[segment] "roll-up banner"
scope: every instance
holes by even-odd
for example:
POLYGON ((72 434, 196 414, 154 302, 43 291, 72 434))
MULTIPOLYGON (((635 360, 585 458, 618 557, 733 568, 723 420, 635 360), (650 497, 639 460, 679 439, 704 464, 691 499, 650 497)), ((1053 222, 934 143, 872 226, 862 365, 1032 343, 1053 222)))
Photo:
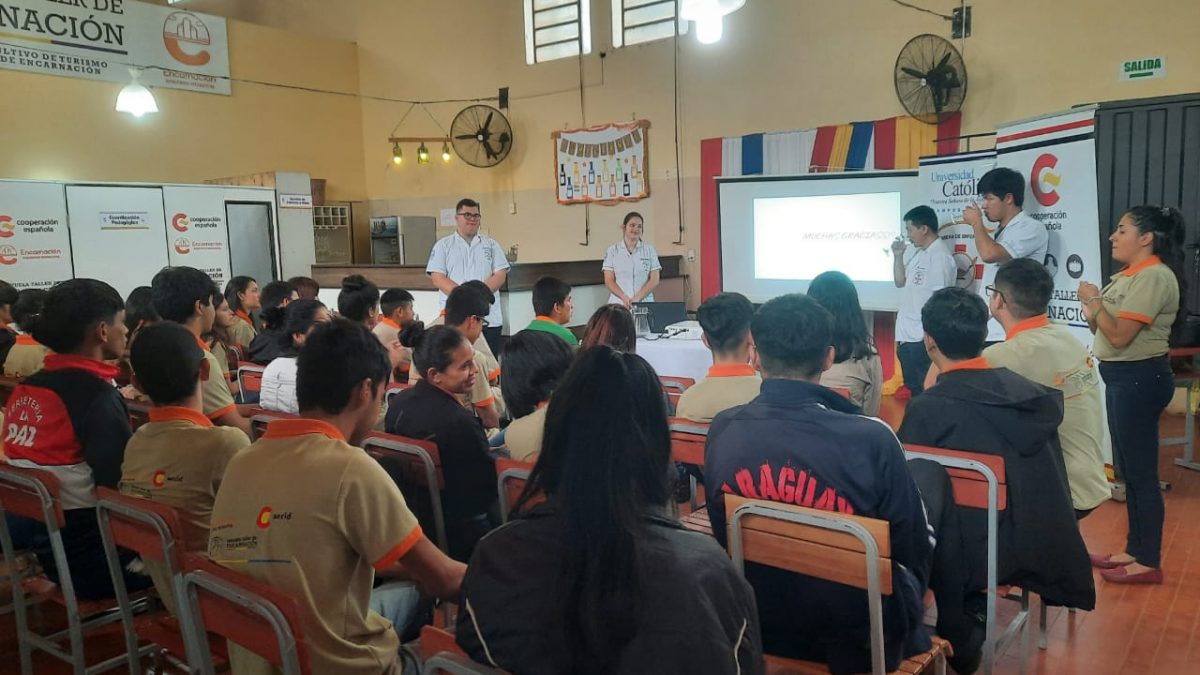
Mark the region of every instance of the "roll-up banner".
POLYGON ((70 240, 68 231, 66 203, 63 184, 19 181, 0 181, 0 278, 18 288, 48 288, 59 282, 73 277, 70 240))

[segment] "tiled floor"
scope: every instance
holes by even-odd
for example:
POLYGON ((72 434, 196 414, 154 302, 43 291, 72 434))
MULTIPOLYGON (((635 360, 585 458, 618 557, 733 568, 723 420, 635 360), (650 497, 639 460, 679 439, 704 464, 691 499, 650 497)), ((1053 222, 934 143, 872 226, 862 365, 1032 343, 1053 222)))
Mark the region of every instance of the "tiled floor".
MULTIPOLYGON (((1164 568, 1167 582, 1160 586, 1125 586, 1108 584, 1097 577, 1097 611, 1070 616, 1065 610, 1050 610, 1048 650, 1037 650, 1036 639, 1030 646, 1029 672, 1051 675, 1094 675, 1154 673, 1164 675, 1200 673, 1200 554, 1200 474, 1174 466, 1173 460, 1183 450, 1178 446, 1163 449, 1160 475, 1173 486, 1166 494, 1167 508, 1164 534, 1164 568)), ((1107 502, 1082 522, 1082 532, 1092 552, 1117 552, 1123 543, 1126 519, 1123 503, 1107 502)), ((19 673, 12 617, 0 617, 0 675, 19 673)), ((1005 675, 1019 672, 1018 642, 998 662, 996 672, 1005 675)), ((119 638, 112 635, 88 643, 99 657, 120 651, 119 638)), ((34 670, 38 675, 55 675, 70 671, 39 657, 34 670)), ((883 416, 896 424, 903 414, 901 404, 885 398, 883 416)), ((1165 435, 1177 435, 1183 426, 1181 417, 1166 417, 1162 426, 1165 435)), ((47 610, 46 620, 62 619, 47 610)))

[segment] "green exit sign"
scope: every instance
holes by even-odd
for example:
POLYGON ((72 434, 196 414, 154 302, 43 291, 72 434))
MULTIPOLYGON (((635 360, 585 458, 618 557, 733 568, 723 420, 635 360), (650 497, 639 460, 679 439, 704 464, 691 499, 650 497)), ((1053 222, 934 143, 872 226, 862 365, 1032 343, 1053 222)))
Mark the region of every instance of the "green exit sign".
POLYGON ((1158 79, 1166 76, 1166 56, 1151 57, 1127 60, 1120 65, 1119 80, 1158 79))

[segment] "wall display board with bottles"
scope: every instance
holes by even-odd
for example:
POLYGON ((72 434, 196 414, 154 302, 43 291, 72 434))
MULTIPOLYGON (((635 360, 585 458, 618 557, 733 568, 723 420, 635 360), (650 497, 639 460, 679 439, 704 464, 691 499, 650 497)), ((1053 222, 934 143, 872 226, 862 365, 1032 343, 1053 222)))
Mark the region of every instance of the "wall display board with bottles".
POLYGON ((648 163, 648 120, 638 120, 628 123, 612 123, 580 129, 555 131, 552 135, 554 147, 554 170, 557 187, 557 201, 561 204, 592 203, 609 204, 636 201, 649 196, 648 163))

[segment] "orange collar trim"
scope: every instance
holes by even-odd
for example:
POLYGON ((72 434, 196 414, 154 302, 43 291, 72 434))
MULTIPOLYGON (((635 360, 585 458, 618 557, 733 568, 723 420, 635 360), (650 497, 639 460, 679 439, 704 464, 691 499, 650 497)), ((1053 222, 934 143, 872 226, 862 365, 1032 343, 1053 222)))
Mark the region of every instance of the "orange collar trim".
POLYGON ((446 314, 446 310, 444 309, 443 308, 440 312, 439 316, 442 318, 445 318, 446 314))
POLYGON ((1153 255, 1138 263, 1127 267, 1119 273, 1124 276, 1130 277, 1135 275, 1139 272, 1158 264, 1161 264, 1161 260, 1157 255, 1153 255))
POLYGON ((1047 315, 1042 314, 1021 321, 1016 324, 1007 332, 1006 339, 1010 340, 1019 333, 1029 330, 1048 326, 1050 323, 1047 315))
POLYGON ((380 323, 399 330, 401 327, 397 322, 392 319, 388 317, 384 317, 380 319, 380 323))
POLYGON ((549 402, 549 400, 548 399, 538 403, 535 408, 536 409, 542 409, 548 406, 549 402))
POLYGON ((306 418, 298 419, 280 419, 269 422, 263 438, 268 439, 290 438, 303 435, 314 434, 323 435, 333 440, 345 442, 345 436, 334 426, 325 421, 306 418))
POLYGON ((535 315, 535 321, 541 321, 553 324, 559 324, 556 320, 551 317, 542 315, 535 315))
POLYGON ((707 376, 711 378, 752 376, 757 374, 753 366, 746 364, 715 364, 708 369, 707 376))
POLYGON ((197 344, 206 352, 211 353, 211 347, 200 337, 196 335, 197 344))
POLYGON ((992 366, 985 357, 981 356, 975 358, 957 362, 949 366, 942 371, 944 373, 960 370, 984 370, 991 369, 992 366))
POLYGON ((34 340, 31 335, 23 333, 16 336, 14 345, 31 346, 41 346, 41 344, 34 340))
POLYGON ((149 422, 182 421, 190 422, 201 427, 214 427, 213 422, 200 411, 180 406, 164 406, 151 408, 149 412, 149 422))
POLYGON ((253 321, 249 315, 243 310, 236 310, 235 315, 247 323, 252 327, 254 326, 253 321))

